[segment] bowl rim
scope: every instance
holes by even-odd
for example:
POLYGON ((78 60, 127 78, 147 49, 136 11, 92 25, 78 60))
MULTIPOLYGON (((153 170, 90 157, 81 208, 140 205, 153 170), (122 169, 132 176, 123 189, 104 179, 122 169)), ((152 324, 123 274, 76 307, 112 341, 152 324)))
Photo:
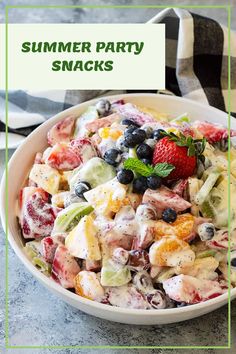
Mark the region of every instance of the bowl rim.
MULTIPOLYGON (((36 268, 34 266, 27 257, 22 248, 18 246, 12 234, 8 224, 8 237, 6 237, 6 242, 8 241, 16 254, 21 261, 30 272, 34 276, 45 286, 54 290, 54 292, 61 294, 64 299, 72 300, 73 303, 77 302, 89 307, 100 310, 127 315, 142 317, 146 315, 153 317, 157 316, 166 317, 172 315, 182 314, 193 311, 193 312, 219 304, 223 305, 228 299, 228 291, 221 295, 207 301, 179 308, 171 308, 154 310, 133 309, 118 307, 100 303, 80 296, 66 289, 42 273, 36 268)), ((151 93, 134 93, 130 94, 119 94, 106 96, 107 99, 113 100, 144 97, 158 97, 164 100, 174 100, 178 102, 191 104, 205 110, 211 110, 212 113, 216 112, 227 118, 228 114, 217 109, 217 108, 210 106, 181 97, 151 93)), ((8 171, 20 154, 23 147, 34 136, 39 133, 41 129, 47 125, 51 125, 55 121, 63 119, 62 115, 72 114, 78 108, 86 107, 92 104, 98 100, 98 98, 94 98, 64 110, 55 115, 43 123, 31 133, 15 151, 8 163, 8 171)), ((1 182, 0 189, 0 214, 2 226, 5 233, 6 233, 6 226, 5 199, 6 177, 6 172, 4 171, 1 182)), ((231 300, 236 297, 236 288, 230 290, 231 300)))

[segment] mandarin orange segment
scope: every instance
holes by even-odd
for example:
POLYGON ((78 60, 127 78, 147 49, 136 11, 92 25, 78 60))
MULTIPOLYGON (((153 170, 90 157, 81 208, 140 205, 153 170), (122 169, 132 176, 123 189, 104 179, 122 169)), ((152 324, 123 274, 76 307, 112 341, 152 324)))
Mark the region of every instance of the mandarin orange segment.
POLYGON ((155 239, 157 240, 163 237, 171 236, 175 236, 182 240, 188 240, 194 228, 194 224, 195 220, 194 216, 188 213, 185 214, 179 215, 178 216, 176 220, 176 221, 170 224, 162 220, 158 220, 155 224, 155 239))
POLYGON ((85 294, 81 283, 82 279, 81 275, 79 274, 75 277, 74 282, 76 295, 77 294, 81 296, 89 299, 92 300, 92 298, 86 295, 85 294))
POLYGON ((104 296, 104 290, 100 283, 99 278, 98 278, 96 273, 91 271, 87 271, 83 270, 85 271, 80 271, 77 275, 74 280, 75 290, 76 294, 89 299, 101 302, 100 301, 104 296))
POLYGON ((116 140, 122 135, 122 131, 116 129, 108 128, 110 127, 106 127, 104 128, 100 128, 99 131, 99 136, 104 139, 111 138, 114 140, 116 140))
POLYGON ((174 266, 175 261, 177 263, 181 261, 181 257, 184 257, 186 260, 186 256, 190 257, 189 259, 192 263, 192 258, 194 258, 194 253, 191 249, 188 243, 180 239, 175 236, 167 236, 169 237, 164 237, 154 243, 153 244, 150 249, 149 254, 150 261, 152 265, 161 266, 174 266), (176 259, 173 258, 176 254, 176 259))

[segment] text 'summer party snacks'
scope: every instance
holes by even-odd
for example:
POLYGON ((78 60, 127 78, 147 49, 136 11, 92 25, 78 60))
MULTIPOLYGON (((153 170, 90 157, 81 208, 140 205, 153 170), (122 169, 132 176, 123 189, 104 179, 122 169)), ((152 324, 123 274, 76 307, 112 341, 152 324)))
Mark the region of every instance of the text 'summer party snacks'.
MULTIPOLYGON (((91 106, 79 117, 69 116, 52 127, 48 133, 48 149, 37 153, 26 184, 20 192, 18 217, 25 243, 25 250, 34 265, 42 272, 65 288, 85 298, 113 306, 137 309, 159 309, 184 306, 205 301, 223 294, 228 288, 227 271, 228 231, 228 214, 227 205, 228 177, 227 170, 228 130, 220 125, 202 121, 191 122, 186 114, 172 119, 151 109, 120 100, 112 103, 105 99, 100 99, 95 106, 91 106)), ((232 143, 231 154, 231 272, 231 286, 236 287, 236 149, 232 143)), ((236 132, 232 130, 231 135, 235 136, 236 132)))

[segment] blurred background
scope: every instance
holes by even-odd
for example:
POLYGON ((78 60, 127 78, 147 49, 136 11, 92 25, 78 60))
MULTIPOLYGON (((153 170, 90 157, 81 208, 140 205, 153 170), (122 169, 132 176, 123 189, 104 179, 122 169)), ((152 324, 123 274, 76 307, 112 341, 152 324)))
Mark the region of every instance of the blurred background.
MULTIPOLYGON (((32 9, 11 9, 9 12, 9 22, 12 23, 100 23, 140 23, 145 22, 162 10, 160 9, 151 8, 143 9, 103 9, 102 11, 99 9, 84 9, 80 8, 74 9, 32 9)), ((236 0, 181 0, 183 1, 175 0, 144 0, 86 0, 8 0, 4 0, 0 2, 0 21, 4 23, 4 11, 2 11, 5 5, 59 5, 143 5, 160 5, 164 6, 177 5, 225 5, 230 4, 236 7, 236 0)), ((210 17, 226 25, 227 25, 227 11, 224 9, 216 9, 190 9, 190 11, 206 16, 210 17)), ((236 16, 232 16, 231 27, 236 30, 236 16)), ((233 14, 235 7, 232 12, 233 14)))

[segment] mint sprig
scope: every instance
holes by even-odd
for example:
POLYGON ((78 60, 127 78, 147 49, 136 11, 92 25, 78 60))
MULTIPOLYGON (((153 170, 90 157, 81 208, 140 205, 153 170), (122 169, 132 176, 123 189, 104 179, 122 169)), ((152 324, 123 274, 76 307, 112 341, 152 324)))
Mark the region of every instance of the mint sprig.
POLYGON ((151 176, 152 175, 156 175, 163 178, 168 176, 174 169, 176 167, 171 164, 165 163, 159 163, 154 166, 150 165, 147 165, 140 160, 136 158, 128 158, 128 159, 124 161, 124 168, 127 169, 131 170, 136 173, 142 176, 147 177, 151 176))

